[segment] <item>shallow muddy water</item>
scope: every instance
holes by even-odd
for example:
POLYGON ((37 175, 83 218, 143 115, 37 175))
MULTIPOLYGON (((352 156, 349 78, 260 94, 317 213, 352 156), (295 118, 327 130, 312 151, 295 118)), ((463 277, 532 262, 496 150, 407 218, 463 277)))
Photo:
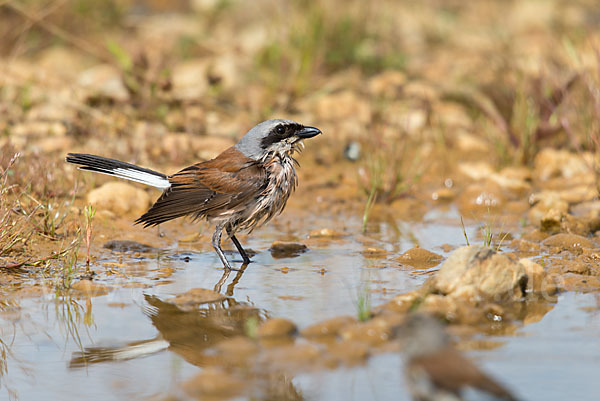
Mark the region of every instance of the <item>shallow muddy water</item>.
MULTIPOLYGON (((343 315, 357 316, 359 298, 368 292, 373 307, 420 286, 435 268, 417 269, 402 267, 393 259, 416 244, 444 256, 450 248, 465 244, 457 212, 452 209, 429 212, 421 223, 402 223, 393 227, 383 222, 369 226, 374 231, 365 236, 350 234, 360 232, 361 220, 325 221, 307 216, 299 223, 289 213, 243 242, 258 253, 245 271, 224 276, 217 256, 209 249, 198 251, 191 244, 181 243, 145 254, 116 254, 104 249, 93 268, 98 273, 94 282, 110 289, 107 294, 91 297, 63 298, 50 291, 41 297, 7 299, 0 316, 4 349, 7 354, 2 397, 7 397, 9 391, 20 399, 94 400, 129 399, 189 399, 181 384, 216 363, 210 350, 224 340, 247 332, 247 320, 261 321, 268 317, 282 317, 293 321, 300 330, 314 323, 343 315), (322 225, 349 234, 336 238, 306 238, 306 234, 297 234, 300 241, 308 245, 309 250, 297 256, 275 259, 268 250, 272 242, 284 236, 282 228, 297 224, 316 227, 322 225), (167 301, 194 288, 214 289, 231 297, 217 303, 178 308, 167 301), (373 257, 368 248, 384 249, 388 254, 373 257)), ((563 293, 541 321, 521 326, 513 336, 479 336, 477 340, 488 340, 493 344, 467 353, 525 400, 560 400, 564 399, 595 400, 600 393, 600 384, 595 378, 600 362, 600 298, 593 294, 563 293)), ((294 374, 286 375, 284 388, 290 398, 313 400, 408 400, 403 384, 401 353, 382 350, 374 353, 364 364, 315 369, 305 366, 294 374)), ((233 399, 276 399, 266 385, 233 399)), ((479 226, 467 226, 468 237, 476 239, 479 226)), ((299 337, 297 343, 307 342, 299 337)))

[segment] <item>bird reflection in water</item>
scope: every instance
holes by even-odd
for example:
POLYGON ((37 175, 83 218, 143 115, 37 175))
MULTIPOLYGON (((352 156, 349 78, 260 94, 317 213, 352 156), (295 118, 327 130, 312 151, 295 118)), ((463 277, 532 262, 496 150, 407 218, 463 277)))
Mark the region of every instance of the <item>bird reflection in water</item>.
POLYGON ((239 302, 232 298, 226 298, 220 301, 198 305, 191 310, 182 310, 177 305, 163 301, 154 295, 145 295, 146 304, 143 311, 150 319, 159 332, 156 338, 132 342, 123 346, 107 347, 88 347, 82 352, 75 352, 70 362, 70 368, 78 368, 94 363, 110 361, 126 360, 144 356, 167 349, 178 354, 190 363, 199 366, 204 366, 204 351, 222 341, 235 336, 244 336, 246 322, 254 320, 260 322, 266 318, 266 312, 259 309, 247 303, 239 302))
MULTIPOLYGON (((87 347, 81 352, 74 352, 68 367, 72 369, 83 368, 92 364, 122 361, 147 356, 167 349, 179 355, 189 363, 199 367, 219 367, 235 371, 235 366, 220 366, 221 361, 209 350, 224 341, 236 337, 248 339, 248 323, 252 322, 256 325, 268 318, 267 312, 246 302, 239 302, 230 297, 214 302, 187 306, 183 309, 173 303, 166 302, 153 295, 145 295, 146 304, 143 312, 149 317, 159 333, 155 338, 132 342, 122 346, 104 347, 87 347)), ((237 370, 238 374, 249 385, 245 388, 253 394, 260 394, 261 399, 276 399, 299 400, 303 399, 299 391, 295 389, 290 376, 281 372, 263 372, 249 359, 243 368, 237 370)), ((228 279, 224 276, 217 286, 221 285, 228 279)), ((241 270, 234 280, 241 277, 241 270)), ((231 283, 228 287, 233 290, 231 283)))

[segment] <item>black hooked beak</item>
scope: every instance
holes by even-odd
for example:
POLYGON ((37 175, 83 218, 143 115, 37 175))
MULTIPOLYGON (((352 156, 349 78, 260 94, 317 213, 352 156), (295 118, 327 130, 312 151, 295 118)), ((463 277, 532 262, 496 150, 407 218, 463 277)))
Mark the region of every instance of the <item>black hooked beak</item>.
POLYGON ((295 134, 298 138, 304 139, 311 138, 317 135, 322 133, 318 128, 306 126, 295 134))

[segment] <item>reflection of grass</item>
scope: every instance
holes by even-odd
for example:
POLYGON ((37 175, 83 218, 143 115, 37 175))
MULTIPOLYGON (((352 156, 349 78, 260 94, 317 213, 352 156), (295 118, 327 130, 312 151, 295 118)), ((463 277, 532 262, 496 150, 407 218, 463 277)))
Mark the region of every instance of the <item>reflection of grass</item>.
POLYGON ((63 252, 64 254, 61 259, 60 275, 60 279, 58 287, 64 289, 69 289, 71 286, 75 277, 78 272, 78 254, 81 242, 81 232, 78 231, 77 235, 71 243, 63 252))
POLYGON ((91 316, 91 306, 85 307, 81 305, 74 299, 67 295, 61 295, 57 294, 55 301, 55 308, 56 320, 61 323, 61 327, 65 338, 65 342, 71 340, 83 351, 83 346, 79 332, 79 326, 82 324, 89 327, 93 322, 93 318, 91 316))
POLYGON ((357 289, 357 300, 356 304, 357 310, 357 319, 362 322, 369 320, 371 316, 371 294, 369 286, 365 283, 357 289))
POLYGON ((363 234, 365 234, 367 229, 367 225, 370 213, 375 203, 376 195, 376 187, 377 186, 373 185, 369 194, 365 207, 363 214, 362 226, 362 230, 363 234))
POLYGON ((8 374, 8 366, 9 358, 15 359, 14 358, 11 351, 11 346, 5 342, 1 337, 0 340, 0 383, 5 389, 8 394, 8 398, 11 400, 18 400, 18 393, 8 384, 6 379, 8 374))

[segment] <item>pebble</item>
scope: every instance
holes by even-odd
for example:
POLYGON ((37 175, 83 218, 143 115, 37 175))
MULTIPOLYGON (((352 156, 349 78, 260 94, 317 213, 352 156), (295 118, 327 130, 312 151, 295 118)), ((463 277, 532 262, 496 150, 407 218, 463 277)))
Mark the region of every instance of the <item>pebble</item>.
POLYGON ((227 399, 240 395, 245 386, 243 381, 235 377, 224 370, 214 367, 204 367, 202 372, 184 382, 183 387, 184 391, 192 398, 203 400, 208 399, 227 399))
POLYGON ((590 240, 586 238, 579 235, 566 233, 560 233, 552 236, 548 238, 543 241, 543 245, 551 247, 555 247, 559 248, 563 250, 574 250, 584 248, 596 248, 596 245, 590 240))
POLYGON ((416 268, 427 268, 437 266, 441 262, 443 258, 442 256, 422 248, 418 247, 415 247, 408 250, 398 257, 397 260, 402 263, 416 268))
POLYGON ((295 324, 289 320, 282 318, 272 318, 264 322, 258 327, 257 334, 259 338, 274 337, 288 337, 293 335, 298 330, 295 324))
POLYGON ((168 302, 176 305, 184 310, 192 309, 201 304, 220 302, 227 297, 213 290, 200 288, 195 288, 171 298, 168 302))
POLYGON ((136 252, 145 253, 154 252, 158 250, 158 249, 148 245, 134 241, 128 240, 111 240, 104 243, 103 247, 110 250, 114 252, 118 252, 122 253, 129 252, 136 252))
POLYGON ((293 257, 298 256, 308 250, 308 248, 305 244, 293 242, 274 241, 270 248, 270 252, 274 258, 278 258, 293 257))
POLYGON ((150 205, 150 197, 145 191, 132 185, 127 183, 114 181, 106 183, 100 187, 90 191, 87 195, 87 202, 93 205, 98 209, 103 209, 111 211, 118 215, 124 215, 132 213, 138 214, 142 213, 148 209, 150 205))
POLYGON ((346 326, 356 323, 356 319, 350 316, 340 316, 320 322, 307 327, 301 331, 301 335, 305 337, 328 336, 337 336, 342 329, 346 326))

